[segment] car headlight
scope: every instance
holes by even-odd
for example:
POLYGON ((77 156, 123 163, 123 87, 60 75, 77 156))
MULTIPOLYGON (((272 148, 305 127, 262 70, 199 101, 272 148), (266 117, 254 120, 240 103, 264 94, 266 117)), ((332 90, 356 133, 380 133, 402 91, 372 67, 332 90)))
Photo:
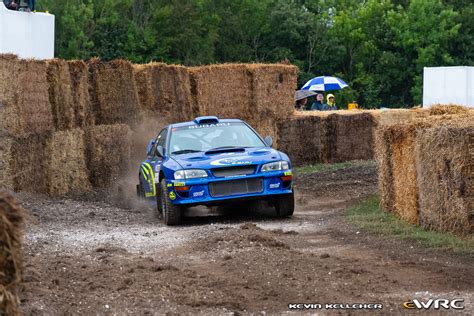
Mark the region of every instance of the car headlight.
POLYGON ((179 170, 174 173, 174 178, 178 180, 183 179, 202 178, 206 177, 208 176, 205 170, 197 169, 188 169, 186 170, 179 170))
POLYGON ((289 169, 289 165, 287 161, 278 161, 276 162, 268 163, 263 165, 261 171, 264 172, 274 171, 283 170, 287 170, 289 169))

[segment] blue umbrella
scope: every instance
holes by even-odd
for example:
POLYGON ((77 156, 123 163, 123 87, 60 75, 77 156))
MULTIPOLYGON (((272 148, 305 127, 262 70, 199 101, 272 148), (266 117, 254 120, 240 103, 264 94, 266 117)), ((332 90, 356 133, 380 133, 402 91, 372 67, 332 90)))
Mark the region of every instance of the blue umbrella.
POLYGON ((310 80, 303 86, 301 90, 319 91, 323 91, 340 90, 348 86, 349 85, 339 78, 330 76, 320 76, 314 78, 310 80))

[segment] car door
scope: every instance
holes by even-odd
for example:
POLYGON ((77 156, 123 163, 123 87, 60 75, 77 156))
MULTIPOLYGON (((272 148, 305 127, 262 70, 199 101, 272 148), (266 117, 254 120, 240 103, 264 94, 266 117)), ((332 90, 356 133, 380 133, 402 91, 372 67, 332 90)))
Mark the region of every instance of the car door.
POLYGON ((155 143, 146 160, 142 164, 141 168, 145 175, 144 179, 145 185, 144 184, 145 197, 155 197, 157 188, 155 187, 159 180, 159 176, 161 165, 163 161, 163 157, 160 157, 157 151, 157 147, 160 145, 165 148, 167 134, 167 130, 165 127, 159 134, 155 141, 155 143))

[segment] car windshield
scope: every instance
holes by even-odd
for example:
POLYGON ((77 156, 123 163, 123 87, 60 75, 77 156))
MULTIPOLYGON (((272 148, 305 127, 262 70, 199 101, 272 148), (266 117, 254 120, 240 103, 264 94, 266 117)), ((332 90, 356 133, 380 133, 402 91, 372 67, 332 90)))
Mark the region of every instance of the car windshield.
POLYGON ((181 154, 195 152, 207 151, 211 149, 224 148, 259 147, 266 146, 259 136, 244 123, 234 122, 236 123, 223 123, 200 125, 194 125, 175 128, 171 128, 171 134, 170 138, 169 151, 172 154, 181 154))

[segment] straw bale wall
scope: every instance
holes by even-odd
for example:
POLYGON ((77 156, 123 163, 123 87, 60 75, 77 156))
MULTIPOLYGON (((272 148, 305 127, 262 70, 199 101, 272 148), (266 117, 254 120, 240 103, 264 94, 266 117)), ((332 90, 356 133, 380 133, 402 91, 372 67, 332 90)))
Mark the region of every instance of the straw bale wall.
POLYGON ((74 126, 79 127, 83 127, 90 126, 95 124, 95 119, 93 114, 89 92, 88 76, 89 72, 87 64, 83 61, 74 60, 67 62, 69 70, 71 85, 71 93, 75 119, 74 120, 74 126))
POLYGON ((429 229, 451 232, 464 235, 474 233, 474 115, 471 119, 458 123, 437 126, 420 131, 417 136, 416 152, 418 179, 418 185, 420 193, 420 221, 422 226, 429 229))
POLYGON ((282 122, 278 124, 279 142, 278 149, 288 154, 294 166, 298 166, 323 162, 326 156, 325 148, 326 130, 326 125, 324 119, 320 116, 303 116, 299 117, 292 117, 290 120, 282 122))
POLYGON ((175 121, 194 119, 195 112, 192 106, 192 102, 190 78, 187 68, 176 65, 169 65, 161 63, 151 63, 143 65, 134 65, 135 78, 141 109, 144 115, 155 114, 159 114, 162 116, 166 116, 175 121))
POLYGON ((116 181, 127 175, 130 167, 131 130, 126 124, 115 124, 113 125, 99 125, 86 129, 86 153, 87 165, 89 172, 89 177, 90 181, 94 187, 99 187, 103 188, 113 186, 116 181))
POLYGON ((19 315, 19 300, 17 294, 17 286, 21 278, 21 259, 22 233, 24 222, 24 211, 18 205, 13 196, 4 191, 0 191, 0 315, 19 315))
POLYGON ((139 111, 139 101, 134 79, 133 67, 130 62, 122 60, 116 60, 109 62, 103 62, 97 59, 93 59, 88 62, 89 70, 89 92, 91 100, 92 110, 93 110, 96 124, 114 124, 123 123, 132 126, 136 125, 139 111))

